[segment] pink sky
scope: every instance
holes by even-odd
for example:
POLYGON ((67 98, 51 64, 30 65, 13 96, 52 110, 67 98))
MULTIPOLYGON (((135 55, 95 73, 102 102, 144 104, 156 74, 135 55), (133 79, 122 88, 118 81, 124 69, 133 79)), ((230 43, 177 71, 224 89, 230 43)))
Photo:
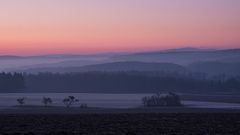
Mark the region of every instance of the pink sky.
POLYGON ((193 47, 216 48, 231 48, 240 47, 240 0, 0 0, 0 54, 18 54, 22 55, 35 54, 58 53, 90 53, 99 52, 122 51, 147 50, 184 47, 189 46, 193 47))

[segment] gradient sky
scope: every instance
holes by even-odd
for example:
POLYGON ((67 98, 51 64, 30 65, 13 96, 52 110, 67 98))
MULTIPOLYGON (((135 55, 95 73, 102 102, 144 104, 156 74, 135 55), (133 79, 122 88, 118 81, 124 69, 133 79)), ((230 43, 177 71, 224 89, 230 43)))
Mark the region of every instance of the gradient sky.
POLYGON ((22 55, 56 53, 91 53, 98 52, 146 50, 173 48, 190 46, 194 47, 215 48, 229 48, 240 47, 240 0, 0 0, 0 54, 15 54, 22 55))

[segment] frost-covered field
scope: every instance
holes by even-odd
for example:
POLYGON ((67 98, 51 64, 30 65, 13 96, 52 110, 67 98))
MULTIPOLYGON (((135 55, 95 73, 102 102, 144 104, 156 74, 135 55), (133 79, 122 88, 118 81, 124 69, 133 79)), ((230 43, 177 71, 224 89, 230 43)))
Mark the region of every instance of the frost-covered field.
MULTIPOLYGON (((141 101, 142 97, 152 95, 150 94, 99 94, 77 93, 3 93, 1 94, 0 95, 0 107, 3 108, 9 107, 13 106, 18 105, 17 100, 17 99, 21 97, 25 97, 26 99, 26 105, 43 105, 42 102, 42 98, 44 97, 48 97, 52 98, 53 102, 52 106, 62 106, 64 105, 62 101, 65 97, 70 96, 74 96, 79 99, 79 103, 76 103, 75 106, 79 106, 80 104, 85 103, 90 107, 112 108, 134 108, 142 106, 142 102, 141 101)), ((204 101, 183 101, 183 104, 188 107, 205 108, 217 108, 228 109, 226 108, 233 109, 240 109, 240 104, 236 103, 227 103, 213 102, 209 102, 202 100, 204 101)))

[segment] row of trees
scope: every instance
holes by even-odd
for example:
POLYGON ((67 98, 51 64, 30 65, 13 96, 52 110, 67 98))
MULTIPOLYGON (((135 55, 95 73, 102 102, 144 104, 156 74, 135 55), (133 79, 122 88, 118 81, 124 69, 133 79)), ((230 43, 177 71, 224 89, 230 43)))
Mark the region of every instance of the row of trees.
POLYGON ((87 92, 95 92, 100 93, 104 92, 115 93, 138 93, 142 92, 146 93, 158 92, 159 90, 163 90, 177 92, 207 92, 211 91, 234 92, 238 92, 240 89, 240 77, 218 77, 218 79, 209 79, 205 78, 203 74, 183 74, 175 73, 159 72, 155 74, 151 73, 141 72, 85 72, 83 73, 74 73, 58 74, 50 73, 28 74, 23 75, 19 73, 0 73, 0 92, 9 92, 7 93, 16 92, 87 92))
MULTIPOLYGON (((65 98, 64 98, 62 102, 63 102, 64 105, 68 108, 69 108, 75 103, 79 102, 79 100, 73 96, 69 96, 65 98)), ((42 102, 43 103, 45 107, 47 107, 53 103, 53 100, 51 98, 47 97, 43 97, 42 102)), ((20 106, 22 106, 26 104, 26 98, 24 97, 22 98, 18 98, 17 101, 20 106)), ((88 107, 87 104, 81 104, 80 107, 82 108, 86 108, 88 107)))
MULTIPOLYGON (((179 95, 178 95, 174 93, 170 92, 168 93, 158 93, 152 96, 146 96, 142 98, 142 102, 145 107, 168 107, 172 106, 173 107, 182 106, 181 100, 179 95)), ((73 96, 69 96, 65 98, 64 98, 62 102, 68 108, 69 108, 75 103, 79 102, 79 100, 73 96)), ((53 102, 53 100, 51 98, 47 97, 43 97, 42 102, 44 105, 46 107, 52 104, 53 102)), ((26 102, 26 98, 21 98, 17 99, 17 101, 22 107, 26 102)), ((81 104, 80 107, 82 108, 86 108, 88 107, 87 104, 81 104)))
POLYGON ((87 72, 85 73, 59 74, 47 73, 43 73, 35 75, 33 74, 29 75, 25 75, 27 91, 32 92, 92 92, 96 92, 125 93, 135 93, 144 92, 153 93, 163 90, 177 92, 197 92, 222 91, 227 92, 240 90, 240 77, 229 78, 225 80, 212 80, 201 78, 197 78, 190 75, 188 76, 186 75, 181 77, 176 74, 176 77, 172 74, 168 76, 167 73, 155 75, 146 75, 141 72, 116 72, 112 73, 106 72, 87 72))

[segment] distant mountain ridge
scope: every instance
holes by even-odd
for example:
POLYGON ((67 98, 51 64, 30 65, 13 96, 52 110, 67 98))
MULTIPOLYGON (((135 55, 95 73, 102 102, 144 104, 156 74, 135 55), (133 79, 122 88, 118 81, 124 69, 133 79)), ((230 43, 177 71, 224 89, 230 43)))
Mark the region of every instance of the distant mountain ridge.
POLYGON ((185 68, 179 65, 170 63, 152 63, 142 62, 132 61, 129 61, 125 62, 117 62, 101 64, 93 65, 83 66, 82 69, 90 70, 113 71, 127 71, 131 70, 140 71, 178 71, 182 72, 185 71, 185 68))
POLYGON ((149 51, 143 52, 133 53, 129 55, 143 55, 158 54, 166 54, 170 53, 170 54, 174 53, 178 53, 176 54, 181 53, 211 53, 209 54, 214 53, 240 53, 240 48, 230 49, 206 49, 190 48, 180 48, 176 49, 170 49, 159 51, 149 51))
POLYGON ((216 49, 203 49, 190 47, 186 47, 185 48, 181 48, 169 49, 161 51, 163 52, 192 52, 207 51, 216 51, 216 49))
MULTIPOLYGON (((190 68, 191 71, 196 71, 191 68, 193 68, 197 71, 202 71, 197 69, 197 66, 193 67, 192 64, 207 62, 219 62, 223 65, 229 65, 229 67, 233 66, 232 69, 238 65, 231 64, 231 65, 227 63, 240 63, 240 49, 226 49, 222 50, 208 49, 204 49, 192 48, 186 47, 188 48, 182 48, 172 49, 157 51, 144 52, 134 53, 114 53, 86 55, 76 54, 56 54, 50 55, 28 56, 14 56, 8 55, 4 56, 0 56, 0 67, 1 71, 30 71, 38 71, 36 70, 53 72, 58 71, 63 72, 68 71, 87 71, 87 69, 97 70, 106 70, 106 69, 114 71, 114 69, 119 70, 125 70, 129 68, 140 70, 156 70, 157 63, 162 63, 175 64, 182 67, 190 68), (117 63, 119 62, 125 62, 123 63, 117 63), (142 62, 140 64, 136 62, 142 62), (133 65, 139 65, 134 67, 133 65), (126 67, 126 69, 123 68, 126 67)), ((209 64, 206 64, 206 67, 210 68, 209 64)), ((205 71, 210 71, 209 69, 205 71)), ((161 69, 161 67, 158 68, 161 69)))
POLYGON ((28 69, 28 72, 35 72, 33 73, 40 72, 58 72, 62 73, 69 72, 79 72, 98 71, 108 72, 125 71, 159 71, 178 72, 186 72, 186 69, 183 67, 179 65, 170 63, 153 63, 141 62, 133 61, 130 61, 126 62, 116 62, 100 64, 90 65, 78 67, 67 67, 63 68, 59 67, 53 68, 38 68, 28 69))
POLYGON ((165 62, 179 64, 184 66, 197 62, 212 61, 216 61, 229 62, 227 61, 236 62, 240 62, 240 49, 236 49, 218 50, 211 50, 205 51, 200 49, 199 51, 161 51, 143 52, 126 55, 123 55, 119 57, 116 57, 116 59, 127 60, 133 61, 152 62, 165 62))
POLYGON ((51 58, 55 58, 70 57, 68 58, 75 57, 81 57, 96 56, 113 55, 123 55, 142 54, 158 53, 175 52, 240 52, 240 48, 226 49, 206 49, 190 47, 183 47, 185 48, 180 48, 168 49, 156 51, 145 51, 134 53, 125 52, 119 53, 121 52, 112 53, 108 53, 90 54, 55 54, 37 55, 24 56, 12 55, 0 55, 0 58, 35 58, 40 57, 51 58))

